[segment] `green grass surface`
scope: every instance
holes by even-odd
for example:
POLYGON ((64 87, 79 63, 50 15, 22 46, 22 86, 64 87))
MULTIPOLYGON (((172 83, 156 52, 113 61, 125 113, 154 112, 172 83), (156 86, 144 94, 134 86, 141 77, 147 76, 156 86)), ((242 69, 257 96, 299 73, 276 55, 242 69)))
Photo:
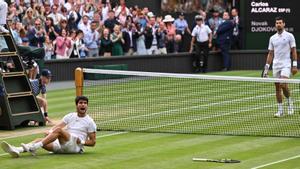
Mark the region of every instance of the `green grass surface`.
MULTIPOLYGON (((91 169, 170 169, 247 169, 269 163, 295 156, 300 155, 300 142, 298 138, 270 137, 232 136, 212 135, 182 134, 141 133, 134 132, 115 135, 109 135, 114 132, 101 131, 97 133, 97 145, 93 148, 86 148, 86 152, 81 155, 54 155, 42 150, 38 151, 38 156, 34 157, 28 154, 22 154, 22 157, 14 160, 0 150, 0 169, 18 169, 20 168, 39 169, 43 168, 48 169, 82 169, 86 168, 91 169), (242 162, 238 164, 225 164, 193 162, 192 157, 215 158, 229 158, 241 160, 242 162)), ((60 118, 70 111, 74 111, 74 98, 75 92, 73 88, 69 90, 64 90, 52 91, 48 93, 49 105, 49 113, 51 118, 60 118)), ((299 169, 300 158, 286 161, 265 167, 263 169, 299 169)), ((18 145, 22 142, 28 142, 37 137, 42 137, 42 134, 8 139, 0 138, 0 141, 5 140, 14 145, 18 145)), ((222 75, 240 75, 255 76, 260 72, 250 71, 244 71, 242 72, 222 72, 222 75)))

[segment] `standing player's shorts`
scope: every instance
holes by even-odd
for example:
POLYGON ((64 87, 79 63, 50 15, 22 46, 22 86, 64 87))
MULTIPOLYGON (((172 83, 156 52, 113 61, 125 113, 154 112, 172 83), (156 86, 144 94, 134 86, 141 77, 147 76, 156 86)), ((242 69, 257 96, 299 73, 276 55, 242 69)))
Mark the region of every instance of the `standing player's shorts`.
POLYGON ((285 77, 290 78, 291 72, 291 68, 289 67, 283 67, 285 68, 277 69, 273 68, 273 76, 274 78, 278 78, 285 77))
POLYGON ((59 154, 64 154, 81 153, 83 151, 81 147, 77 144, 77 137, 71 135, 70 140, 64 144, 61 144, 57 138, 53 143, 53 152, 59 154))

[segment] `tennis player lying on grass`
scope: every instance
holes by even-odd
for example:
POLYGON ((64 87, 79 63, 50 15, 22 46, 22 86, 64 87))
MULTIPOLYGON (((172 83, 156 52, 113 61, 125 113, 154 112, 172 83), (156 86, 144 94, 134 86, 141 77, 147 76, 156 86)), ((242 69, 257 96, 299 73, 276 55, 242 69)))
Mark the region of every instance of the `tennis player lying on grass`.
POLYGON ((94 146, 96 142, 96 125, 92 118, 86 113, 88 108, 88 98, 84 96, 78 96, 75 100, 77 112, 68 114, 63 118, 62 122, 58 124, 48 131, 46 133, 46 137, 39 139, 37 139, 31 143, 27 144, 22 143, 20 147, 16 147, 11 145, 6 142, 2 142, 1 145, 2 149, 13 157, 19 157, 20 153, 25 152, 29 152, 33 154, 31 155, 36 155, 36 151, 40 148, 43 148, 48 151, 55 153, 83 153, 83 146, 94 146))

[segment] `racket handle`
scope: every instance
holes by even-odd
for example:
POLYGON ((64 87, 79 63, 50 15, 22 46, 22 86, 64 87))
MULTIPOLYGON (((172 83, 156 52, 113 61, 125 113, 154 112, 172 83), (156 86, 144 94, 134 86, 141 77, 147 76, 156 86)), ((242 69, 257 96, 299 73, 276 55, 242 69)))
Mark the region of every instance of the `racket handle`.
POLYGON ((208 161, 208 159, 200 158, 193 158, 193 161, 205 161, 203 162, 208 161))

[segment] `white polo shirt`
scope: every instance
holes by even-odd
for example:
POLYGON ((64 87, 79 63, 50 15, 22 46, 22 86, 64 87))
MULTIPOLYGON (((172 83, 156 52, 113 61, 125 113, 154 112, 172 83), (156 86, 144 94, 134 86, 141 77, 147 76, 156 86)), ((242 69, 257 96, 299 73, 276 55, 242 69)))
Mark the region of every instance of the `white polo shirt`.
POLYGON ((87 115, 84 117, 78 117, 77 113, 73 112, 75 113, 70 113, 65 116, 64 115, 63 122, 67 125, 66 129, 70 134, 80 139, 81 140, 86 140, 89 133, 97 132, 96 131, 96 125, 93 119, 88 115, 87 115))
POLYGON ((195 37, 196 37, 198 43, 199 42, 205 42, 209 40, 209 34, 213 32, 211 30, 207 25, 201 24, 201 26, 197 25, 194 28, 192 32, 192 36, 195 37))
POLYGON ((273 65, 273 69, 291 68, 291 48, 296 47, 296 43, 293 34, 290 33, 284 30, 281 34, 279 34, 277 33, 270 37, 268 50, 273 50, 274 52, 273 65))

